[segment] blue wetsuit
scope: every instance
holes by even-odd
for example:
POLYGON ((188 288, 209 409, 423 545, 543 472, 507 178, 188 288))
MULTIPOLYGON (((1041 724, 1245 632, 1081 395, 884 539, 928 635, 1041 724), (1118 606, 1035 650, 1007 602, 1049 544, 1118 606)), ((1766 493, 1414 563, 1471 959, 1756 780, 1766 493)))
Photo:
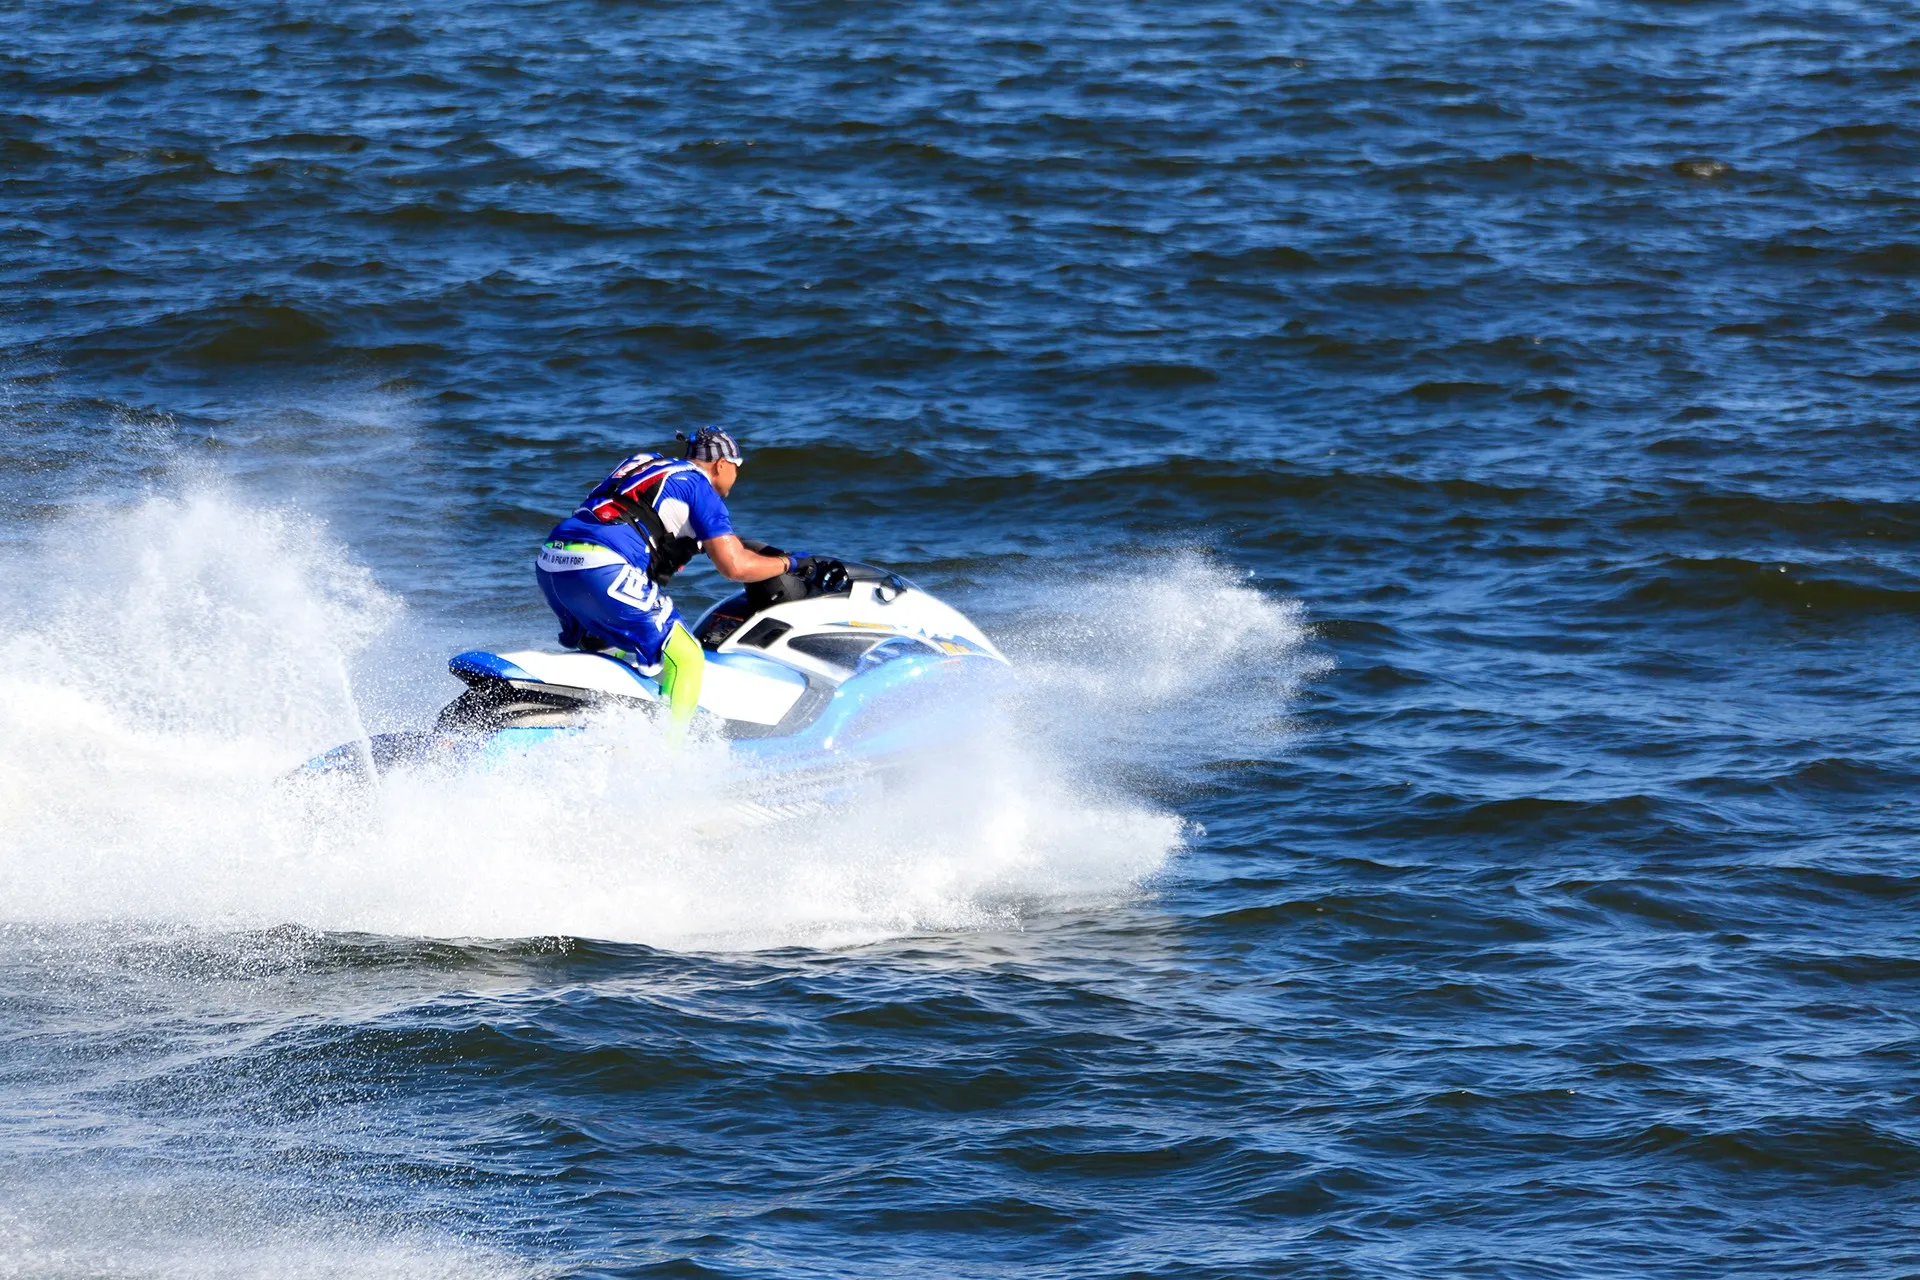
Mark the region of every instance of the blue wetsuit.
POLYGON ((554 527, 536 560, 536 575, 545 598, 561 622, 560 642, 571 649, 617 647, 631 650, 643 666, 659 665, 662 649, 680 616, 653 576, 652 552, 646 534, 621 518, 620 512, 645 502, 669 536, 703 543, 734 532, 727 508, 705 473, 689 462, 642 452, 627 459, 596 487, 574 513, 554 527))

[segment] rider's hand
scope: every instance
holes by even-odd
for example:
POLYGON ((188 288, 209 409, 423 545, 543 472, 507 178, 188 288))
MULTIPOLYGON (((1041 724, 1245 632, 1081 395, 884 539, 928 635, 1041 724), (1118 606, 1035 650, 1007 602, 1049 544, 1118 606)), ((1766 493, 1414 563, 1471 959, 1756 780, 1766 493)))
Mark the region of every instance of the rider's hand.
POLYGON ((791 574, 802 574, 805 562, 812 558, 809 552, 788 553, 787 560, 787 566, 784 572, 791 574))

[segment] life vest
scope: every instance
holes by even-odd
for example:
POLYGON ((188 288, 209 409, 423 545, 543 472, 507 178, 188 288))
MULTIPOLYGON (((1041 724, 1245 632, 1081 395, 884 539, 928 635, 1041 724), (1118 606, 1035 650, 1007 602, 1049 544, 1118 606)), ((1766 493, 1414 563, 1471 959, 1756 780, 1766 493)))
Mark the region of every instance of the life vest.
POLYGON ((699 550, 698 539, 670 532, 656 509, 666 481, 674 475, 700 471, 690 463, 654 455, 642 455, 621 466, 590 493, 575 514, 604 524, 627 523, 646 540, 649 558, 647 577, 656 584, 663 584, 688 563, 699 550))

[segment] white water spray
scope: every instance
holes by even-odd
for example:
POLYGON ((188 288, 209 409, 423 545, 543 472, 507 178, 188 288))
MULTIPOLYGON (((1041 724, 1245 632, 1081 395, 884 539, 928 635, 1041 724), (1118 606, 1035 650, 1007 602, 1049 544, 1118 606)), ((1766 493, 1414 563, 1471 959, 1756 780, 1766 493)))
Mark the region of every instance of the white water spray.
POLYGON ((353 742, 363 775, 370 779, 377 779, 378 773, 373 752, 371 736, 360 713, 346 659, 342 656, 333 665, 342 700, 343 714, 351 728, 353 742))
POLYGON ((329 1205, 302 1212, 232 1182, 196 1183, 173 1169, 142 1179, 112 1167, 50 1170, 29 1163, 0 1177, 0 1280, 329 1280, 542 1280, 558 1270, 476 1245, 447 1232, 418 1226, 382 1230, 361 1225, 329 1205))
POLYGON ((1280 697, 1298 676, 1267 659, 1297 654, 1304 636, 1296 613, 1195 564, 1162 581, 1156 601, 1113 600, 1114 616, 1079 621, 1124 642, 1094 658, 1053 658, 1047 628, 1012 647, 1030 652, 1032 696, 1017 730, 952 755, 887 800, 753 830, 715 831, 713 820, 747 784, 718 742, 670 755, 646 723, 611 719, 594 732, 485 776, 427 771, 389 775, 377 792, 344 797, 283 786, 283 773, 322 748, 368 738, 348 667, 401 610, 312 520, 248 508, 211 489, 180 499, 153 498, 98 521, 53 530, 29 563, 12 566, 0 657, 0 922, 133 920, 229 929, 284 924, 407 935, 497 937, 567 934, 670 945, 836 944, 909 932, 1013 925, 1034 905, 1124 897, 1160 870, 1182 841, 1179 818, 1096 786, 1105 751, 1152 728, 1174 732, 1248 675, 1249 653, 1280 697), (1213 617, 1200 639, 1165 627, 1199 608, 1213 617))

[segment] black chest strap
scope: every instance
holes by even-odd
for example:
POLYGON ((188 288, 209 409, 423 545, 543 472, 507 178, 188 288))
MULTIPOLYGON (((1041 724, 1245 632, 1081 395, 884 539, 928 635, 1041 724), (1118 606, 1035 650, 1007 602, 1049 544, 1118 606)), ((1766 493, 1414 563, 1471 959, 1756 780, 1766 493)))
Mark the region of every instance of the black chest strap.
POLYGON ((637 502, 620 504, 625 508, 618 518, 641 534, 647 542, 649 555, 648 578, 656 584, 664 584, 689 563, 698 550, 699 544, 695 538, 671 534, 651 504, 643 500, 637 502))

